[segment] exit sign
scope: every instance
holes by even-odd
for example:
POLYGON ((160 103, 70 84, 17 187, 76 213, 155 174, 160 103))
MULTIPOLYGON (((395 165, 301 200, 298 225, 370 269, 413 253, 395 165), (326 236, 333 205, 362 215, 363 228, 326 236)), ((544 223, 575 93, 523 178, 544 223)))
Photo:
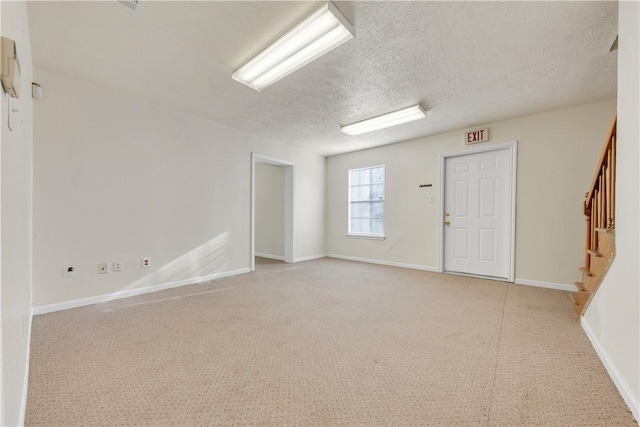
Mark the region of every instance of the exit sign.
POLYGON ((465 137, 465 144, 470 145, 468 144, 473 144, 481 142, 489 141, 489 128, 484 128, 476 130, 466 132, 465 137))

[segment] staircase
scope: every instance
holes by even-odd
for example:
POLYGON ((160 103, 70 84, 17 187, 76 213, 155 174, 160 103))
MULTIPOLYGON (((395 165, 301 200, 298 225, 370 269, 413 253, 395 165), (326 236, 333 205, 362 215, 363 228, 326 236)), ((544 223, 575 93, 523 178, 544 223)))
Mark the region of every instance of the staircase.
POLYGON ((614 239, 615 235, 615 192, 616 170, 616 138, 617 116, 614 116, 590 189, 586 196, 584 204, 584 213, 586 217, 585 265, 579 269, 582 274, 582 282, 576 282, 577 292, 568 294, 574 305, 575 311, 579 316, 583 314, 606 273, 615 255, 614 239))

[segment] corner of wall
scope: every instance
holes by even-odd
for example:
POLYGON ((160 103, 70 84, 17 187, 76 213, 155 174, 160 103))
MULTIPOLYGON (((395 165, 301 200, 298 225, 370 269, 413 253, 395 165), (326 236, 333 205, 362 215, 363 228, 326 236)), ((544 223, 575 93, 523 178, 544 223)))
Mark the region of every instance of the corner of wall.
MULTIPOLYGON (((2 396, 0 420, 4 425, 20 425, 24 424, 28 377, 30 338, 32 315, 33 179, 33 101, 31 97, 31 84, 33 76, 33 69, 26 1, 14 2, 1 2, 2 35, 15 41, 20 63, 21 79, 21 95, 14 104, 17 108, 14 119, 14 126, 11 131, 7 125, 8 117, 7 108, 2 108, 0 126, 2 135, 0 149, 2 166, 0 170, 0 216, 2 233, 0 237, 1 291, 1 355, 0 359, 2 374, 0 385, 2 396)), ((8 95, 2 91, 0 97, 3 107, 7 105, 8 95)))

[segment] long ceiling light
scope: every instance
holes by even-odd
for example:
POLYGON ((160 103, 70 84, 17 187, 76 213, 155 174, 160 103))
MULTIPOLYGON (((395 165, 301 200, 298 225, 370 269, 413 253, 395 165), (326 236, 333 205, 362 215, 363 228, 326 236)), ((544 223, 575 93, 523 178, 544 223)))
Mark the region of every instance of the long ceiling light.
POLYGON ((357 135, 382 129, 421 119, 426 118, 427 114, 420 104, 417 104, 409 107, 368 119, 344 126, 341 127, 341 131, 348 135, 357 135))
POLYGON ((231 78, 256 90, 260 91, 356 36, 352 26, 333 4, 329 2, 320 7, 233 73, 231 78))

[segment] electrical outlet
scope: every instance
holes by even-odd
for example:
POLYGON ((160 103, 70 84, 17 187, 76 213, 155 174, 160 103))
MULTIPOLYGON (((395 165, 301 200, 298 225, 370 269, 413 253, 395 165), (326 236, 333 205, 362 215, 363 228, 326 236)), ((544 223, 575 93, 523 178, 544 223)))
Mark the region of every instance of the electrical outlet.
POLYGON ((150 257, 143 257, 141 261, 141 268, 149 268, 150 266, 150 257))
POLYGON ((102 274, 105 274, 109 272, 108 263, 101 263, 99 264, 98 265, 98 272, 102 274))
POLYGON ((394 246, 393 244, 389 244, 389 250, 392 251, 394 250, 394 246))
POLYGON ((114 261, 112 265, 112 268, 113 272, 121 272, 123 267, 123 262, 121 261, 114 261))
POLYGON ((63 277, 67 278, 72 277, 74 277, 75 273, 75 268, 72 266, 67 266, 69 267, 65 267, 63 271, 63 277))

